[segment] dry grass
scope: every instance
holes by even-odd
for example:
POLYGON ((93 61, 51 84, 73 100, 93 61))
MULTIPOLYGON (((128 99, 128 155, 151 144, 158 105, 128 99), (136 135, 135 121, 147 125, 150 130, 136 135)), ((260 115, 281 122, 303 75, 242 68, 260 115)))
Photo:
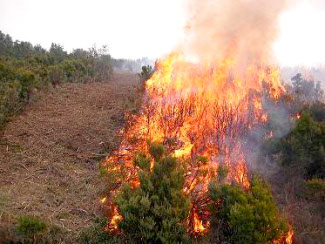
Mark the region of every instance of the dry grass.
POLYGON ((66 243, 75 243, 81 231, 92 224, 95 217, 100 215, 99 196, 105 190, 106 184, 100 176, 98 168, 98 158, 102 152, 112 150, 118 145, 119 137, 117 133, 123 126, 123 114, 126 107, 130 108, 135 99, 137 80, 137 76, 133 74, 115 74, 111 81, 100 83, 72 84, 65 84, 43 95, 35 102, 31 103, 23 113, 15 118, 5 127, 0 138, 0 240, 14 225, 18 217, 22 215, 37 215, 51 226, 58 226, 61 230, 60 239, 66 243))

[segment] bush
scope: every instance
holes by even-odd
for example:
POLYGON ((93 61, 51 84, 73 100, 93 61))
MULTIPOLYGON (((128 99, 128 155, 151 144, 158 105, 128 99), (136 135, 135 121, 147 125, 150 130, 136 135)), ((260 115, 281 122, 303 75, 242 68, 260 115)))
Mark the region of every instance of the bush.
POLYGON ((149 150, 151 155, 154 157, 155 161, 159 161, 163 155, 165 151, 164 146, 156 142, 152 142, 154 143, 149 143, 150 148, 149 150))
POLYGON ((78 49, 70 54, 64 51, 63 47, 57 44, 52 44, 50 50, 47 51, 39 46, 34 46, 27 42, 13 42, 9 35, 4 35, 0 30, 0 51, 3 55, 0 56, 0 126, 3 126, 10 116, 14 114, 29 102, 31 92, 35 89, 40 89, 50 84, 55 85, 64 82, 83 82, 89 80, 108 80, 112 72, 112 61, 110 56, 107 52, 107 48, 99 49, 93 48, 87 51, 78 49))
POLYGON ((33 216, 22 216, 18 219, 17 230, 18 232, 23 235, 28 237, 33 236, 42 232, 46 230, 47 227, 45 223, 38 218, 33 216))
POLYGON ((314 121, 309 114, 303 114, 300 119, 297 123, 295 128, 285 137, 280 140, 275 151, 275 152, 281 155, 281 161, 284 166, 291 166, 298 169, 298 173, 303 176, 307 179, 311 179, 316 177, 321 178, 325 178, 325 153, 324 149, 325 145, 325 128, 324 124, 314 121))
POLYGON ((274 201, 269 187, 262 180, 257 177, 252 177, 251 190, 247 191, 243 189, 238 185, 234 185, 222 184, 218 186, 214 184, 211 185, 209 194, 213 202, 211 206, 212 216, 212 226, 214 229, 212 235, 215 243, 216 242, 244 243, 268 243, 284 234, 287 229, 285 222, 280 216, 274 201))
POLYGON ((112 236, 109 232, 105 231, 104 232, 104 228, 107 223, 107 219, 105 218, 97 218, 99 219, 95 219, 95 222, 93 226, 88 228, 81 233, 79 237, 79 243, 82 244, 114 244, 123 243, 123 241, 117 236, 112 236))
POLYGON ((144 81, 149 80, 152 75, 154 70, 153 70, 152 66, 148 65, 146 66, 142 66, 142 70, 140 74, 141 80, 144 81))
POLYGON ((175 158, 169 157, 160 158, 156 156, 161 154, 162 145, 154 144, 151 148, 151 152, 156 153, 158 148, 159 153, 153 156, 157 159, 151 173, 147 165, 148 162, 143 155, 137 157, 138 164, 144 164, 139 174, 140 182, 140 187, 134 190, 127 186, 124 187, 120 195, 117 197, 116 202, 123 219, 119 224, 120 229, 135 243, 182 243, 186 242, 186 232, 184 224, 189 210, 189 203, 182 191, 184 180, 183 171, 178 169, 178 163, 175 158))

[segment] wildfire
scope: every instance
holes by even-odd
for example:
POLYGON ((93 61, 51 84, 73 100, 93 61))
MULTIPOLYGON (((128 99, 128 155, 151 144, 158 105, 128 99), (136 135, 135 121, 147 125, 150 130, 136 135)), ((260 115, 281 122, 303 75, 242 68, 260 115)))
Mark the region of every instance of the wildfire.
MULTIPOLYGON (((208 18, 195 12, 187 28, 193 38, 188 45, 199 61, 191 61, 185 47, 181 47, 156 63, 155 71, 151 78, 145 83, 145 92, 141 113, 135 116, 130 116, 120 148, 104 163, 108 170, 116 175, 117 182, 114 191, 118 191, 120 186, 125 183, 136 189, 139 185, 138 173, 139 167, 133 163, 133 158, 137 151, 148 153, 148 141, 156 141, 163 144, 169 153, 175 157, 187 160, 183 192, 191 197, 193 206, 188 221, 190 232, 199 233, 206 233, 208 229, 206 195, 209 183, 217 176, 220 165, 227 166, 229 172, 225 180, 229 183, 234 182, 241 184, 243 188, 250 189, 250 184, 248 175, 247 152, 250 148, 248 138, 251 132, 268 121, 268 115, 265 111, 264 104, 265 99, 271 99, 276 102, 284 91, 280 81, 279 69, 270 65, 267 58, 269 50, 268 46, 273 36, 275 16, 268 16, 279 12, 282 7, 281 1, 272 5, 268 4, 269 8, 262 7, 265 14, 250 12, 259 1, 237 1, 221 0, 228 11, 215 13, 213 8, 215 1, 192 0, 200 7, 195 9, 203 9, 207 11, 208 18), (239 12, 232 11, 236 8, 250 13, 241 14, 245 21, 238 21, 239 26, 235 26, 233 21, 239 12), (269 17, 262 20, 268 28, 261 28, 263 24, 257 25, 255 20, 264 15, 269 17), (207 19, 214 24, 207 26, 207 19), (230 31, 226 30, 231 25, 230 31)), ((110 224, 120 218, 116 209, 110 224)), ((273 137, 272 132, 264 136, 273 137)))
MULTIPOLYGON (((263 110, 262 96, 266 93, 272 99, 276 100, 282 89, 278 75, 279 73, 268 67, 250 65, 244 75, 237 75, 234 69, 235 59, 226 59, 218 65, 212 66, 205 66, 188 62, 182 52, 172 54, 157 63, 156 71, 150 80, 146 81, 146 91, 142 113, 130 119, 128 128, 120 147, 106 163, 109 172, 118 174, 117 188, 123 183, 127 183, 134 188, 139 187, 138 167, 133 164, 133 158, 136 152, 141 151, 148 152, 147 141, 157 141, 163 144, 175 157, 193 159, 200 156, 207 159, 203 162, 199 162, 187 165, 186 182, 184 186, 184 193, 191 195, 191 199, 199 199, 207 192, 209 183, 216 175, 220 164, 226 165, 229 170, 227 181, 240 183, 247 190, 250 186, 247 174, 246 156, 243 148, 246 136, 256 127, 268 120, 267 116, 263 110), (118 163, 123 160, 124 164, 118 163)), ((194 232, 203 232, 207 229, 200 223, 198 213, 194 213, 194 232)), ((205 212, 203 205, 199 212, 205 212)))

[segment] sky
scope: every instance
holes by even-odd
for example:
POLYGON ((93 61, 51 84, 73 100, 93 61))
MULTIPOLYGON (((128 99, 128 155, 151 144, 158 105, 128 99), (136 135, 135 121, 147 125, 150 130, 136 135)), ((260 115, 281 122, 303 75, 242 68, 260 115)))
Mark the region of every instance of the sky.
MULTIPOLYGON (((0 30, 11 35, 14 39, 29 41, 34 44, 39 44, 48 49, 52 42, 58 43, 64 46, 69 52, 75 48, 89 48, 95 44, 99 47, 104 44, 108 45, 111 55, 116 58, 138 58, 146 56, 150 58, 157 58, 170 52, 184 38, 184 27, 186 23, 186 15, 185 0, 0 0, 0 30)), ((325 0, 296 0, 300 3, 296 3, 280 16, 279 21, 280 30, 278 39, 274 45, 274 54, 279 64, 283 66, 291 66, 300 65, 313 66, 325 63, 325 0)))

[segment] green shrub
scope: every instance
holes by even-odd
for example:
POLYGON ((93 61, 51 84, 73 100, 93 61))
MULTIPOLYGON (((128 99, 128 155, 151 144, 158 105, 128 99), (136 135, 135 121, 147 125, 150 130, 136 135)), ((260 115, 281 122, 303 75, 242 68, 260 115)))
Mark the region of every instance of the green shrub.
POLYGON ((109 233, 110 232, 104 231, 104 228, 107 223, 107 219, 105 218, 97 218, 99 219, 95 219, 95 221, 94 225, 82 231, 79 237, 79 243, 82 244, 114 244, 123 243, 123 240, 117 236, 114 236, 109 233))
MULTIPOLYGON (((120 213, 124 218, 119 224, 120 229, 135 243, 183 243, 187 241, 186 232, 184 224, 189 210, 189 202, 182 191, 184 180, 184 172, 177 167, 178 163, 175 158, 169 157, 165 157, 155 162, 152 172, 148 171, 148 166, 144 167, 139 174, 140 182, 140 187, 134 190, 127 186, 125 186, 116 201, 120 213)), ((142 154, 135 160, 148 162, 142 154)), ((160 145, 158 152, 162 152, 160 145)), ((154 154, 157 151, 152 150, 154 154)), ((163 154, 157 153, 161 156, 163 154)))
POLYGON ((149 80, 153 73, 153 69, 152 66, 148 65, 146 66, 142 66, 142 70, 140 74, 141 80, 144 81, 149 80))
POLYGON ((316 177, 321 178, 325 178, 325 153, 324 149, 325 145, 325 125, 321 123, 314 121, 309 114, 303 114, 300 119, 297 123, 295 128, 285 137, 280 140, 276 147, 275 153, 279 153, 281 156, 281 161, 284 166, 291 166, 297 168, 299 173, 307 179, 311 179, 316 177))
POLYGON ((150 148, 149 150, 150 154, 154 157, 155 161, 159 161, 165 152, 165 150, 162 144, 161 144, 157 142, 151 142, 153 143, 149 143, 150 148))
POLYGON ((270 243, 275 239, 281 236, 287 229, 285 222, 280 216, 274 201, 270 190, 266 183, 256 177, 252 177, 251 190, 246 191, 238 185, 233 185, 223 184, 219 185, 213 184, 210 187, 209 195, 214 203, 211 205, 212 215, 212 235, 215 242, 224 242, 249 244, 254 243, 270 243))
POLYGON ((21 234, 28 237, 31 236, 33 236, 42 232, 46 230, 47 226, 46 225, 43 221, 36 217, 32 216, 21 216, 18 220, 17 227, 17 231, 21 234))

